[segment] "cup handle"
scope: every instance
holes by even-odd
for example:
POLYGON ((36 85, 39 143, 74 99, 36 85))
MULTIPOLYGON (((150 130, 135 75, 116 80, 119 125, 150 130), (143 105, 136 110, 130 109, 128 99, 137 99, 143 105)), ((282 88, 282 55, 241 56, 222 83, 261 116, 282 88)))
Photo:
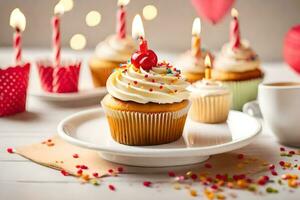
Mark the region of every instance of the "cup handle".
POLYGON ((257 100, 253 101, 251 101, 245 104, 244 104, 243 108, 243 112, 254 117, 262 118, 262 115, 260 109, 259 104, 257 100))

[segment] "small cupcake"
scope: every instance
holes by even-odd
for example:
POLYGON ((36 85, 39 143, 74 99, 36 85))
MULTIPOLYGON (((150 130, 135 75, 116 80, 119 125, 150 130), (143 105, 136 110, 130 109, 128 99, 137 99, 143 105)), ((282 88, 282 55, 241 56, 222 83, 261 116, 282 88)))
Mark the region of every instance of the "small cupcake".
POLYGON ((255 100, 257 97, 258 85, 262 82, 263 78, 263 73, 260 68, 260 61, 257 55, 250 47, 248 42, 240 40, 240 36, 238 18, 237 19, 238 13, 236 9, 232 9, 232 13, 233 19, 231 23, 230 36, 230 43, 225 44, 222 49, 220 54, 217 57, 214 63, 214 69, 212 75, 213 79, 220 81, 229 88, 233 96, 232 109, 241 110, 244 104, 249 101, 255 100))
POLYGON ((221 123, 226 121, 228 116, 229 111, 231 102, 231 95, 229 89, 227 88, 219 82, 211 80, 210 73, 210 65, 206 69, 205 77, 202 81, 198 81, 191 85, 188 89, 191 93, 190 99, 192 103, 191 108, 189 112, 189 116, 190 116, 192 120, 205 123, 221 123))
POLYGON ((205 68, 204 61, 205 56, 209 53, 211 57, 211 53, 204 49, 201 49, 201 40, 200 36, 201 28, 201 23, 200 18, 195 18, 193 23, 192 34, 191 50, 187 51, 179 57, 176 63, 175 63, 177 67, 181 70, 184 77, 191 83, 196 82, 194 81, 202 80, 204 77, 204 72, 205 68))
POLYGON ((102 42, 97 45, 95 52, 95 56, 90 59, 89 64, 90 69, 93 81, 95 87, 101 87, 105 86, 107 80, 110 74, 118 67, 122 64, 127 63, 128 59, 130 59, 131 54, 136 51, 136 47, 135 43, 129 35, 125 38, 120 38, 116 35, 112 35, 107 38, 102 42))

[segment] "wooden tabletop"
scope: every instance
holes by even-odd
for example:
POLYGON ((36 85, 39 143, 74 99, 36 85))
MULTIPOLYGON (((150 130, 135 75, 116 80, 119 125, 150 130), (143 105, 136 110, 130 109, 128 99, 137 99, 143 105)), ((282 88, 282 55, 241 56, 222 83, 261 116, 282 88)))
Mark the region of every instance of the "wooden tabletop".
MULTIPOLYGON (((70 199, 74 200, 91 199, 150 199, 205 199, 202 193, 204 187, 199 184, 194 187, 199 192, 199 196, 195 198, 188 194, 187 190, 174 190, 170 184, 169 177, 164 173, 154 173, 158 171, 169 171, 171 168, 151 170, 153 169, 140 168, 138 172, 145 172, 145 174, 127 174, 117 177, 109 177, 104 179, 100 186, 96 187, 90 184, 82 184, 75 178, 62 176, 58 171, 38 165, 17 155, 7 153, 5 148, 12 147, 39 142, 56 134, 56 127, 59 121, 71 114, 89 108, 99 107, 101 105, 81 105, 78 107, 62 105, 55 105, 41 101, 32 97, 28 97, 28 111, 11 117, 0 118, 0 199, 6 200, 31 199, 44 199, 48 200, 59 199, 70 199), (151 188, 144 187, 142 184, 144 180, 149 180, 155 183, 155 187, 151 188), (117 189, 114 193, 107 189, 107 184, 114 184, 117 189)), ((277 164, 282 158, 278 153, 280 145, 276 141, 274 137, 265 125, 261 135, 257 137, 253 143, 235 152, 255 156, 277 164)), ((283 63, 264 63, 263 67, 266 73, 265 81, 280 81, 295 80, 299 82, 300 78, 294 73, 283 63)), ((299 199, 300 194, 300 190, 292 189, 283 186, 280 190, 278 194, 255 195, 247 191, 234 191, 238 199, 268 199, 272 200, 291 199, 299 199)), ((41 55, 41 51, 28 51, 27 56, 33 59, 41 55)), ((6 48, 0 51, 0 59, 8 56, 9 52, 6 48)), ((86 61, 91 52, 85 52, 79 55, 86 61)), ((84 64, 85 78, 80 80, 86 80, 89 78, 87 67, 84 64)), ((173 60, 175 56, 167 54, 161 54, 161 57, 167 58, 173 60)), ((279 168, 278 173, 284 173, 279 168)), ((294 172, 300 175, 300 170, 294 172)), ((45 55, 50 52, 44 51, 45 55)), ((37 74, 30 74, 34 76, 37 74)))

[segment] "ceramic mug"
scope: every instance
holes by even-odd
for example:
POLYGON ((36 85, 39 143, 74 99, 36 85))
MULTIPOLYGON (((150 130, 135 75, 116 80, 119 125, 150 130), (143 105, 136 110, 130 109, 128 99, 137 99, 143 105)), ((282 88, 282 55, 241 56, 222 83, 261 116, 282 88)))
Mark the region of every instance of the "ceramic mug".
POLYGON ((264 119, 266 123, 270 128, 277 138, 280 143, 291 146, 300 146, 300 83, 294 82, 279 82, 277 83, 263 83, 259 85, 259 90, 258 94, 259 106, 264 119))

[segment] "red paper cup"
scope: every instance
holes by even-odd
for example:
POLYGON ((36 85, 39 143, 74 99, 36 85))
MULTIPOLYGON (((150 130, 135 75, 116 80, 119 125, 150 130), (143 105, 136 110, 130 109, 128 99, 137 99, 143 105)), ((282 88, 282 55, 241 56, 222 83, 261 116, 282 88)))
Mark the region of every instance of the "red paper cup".
POLYGON ((52 63, 46 60, 42 61, 38 61, 37 64, 41 85, 43 90, 47 92, 58 93, 67 93, 78 92, 79 76, 80 72, 81 62, 75 61, 77 62, 64 62, 59 66, 55 67, 52 63))
POLYGON ((10 66, 4 69, 0 69, 0 117, 15 114, 20 112, 24 112, 26 108, 26 100, 28 84, 30 68, 30 63, 25 63, 18 65, 14 66, 10 66))

